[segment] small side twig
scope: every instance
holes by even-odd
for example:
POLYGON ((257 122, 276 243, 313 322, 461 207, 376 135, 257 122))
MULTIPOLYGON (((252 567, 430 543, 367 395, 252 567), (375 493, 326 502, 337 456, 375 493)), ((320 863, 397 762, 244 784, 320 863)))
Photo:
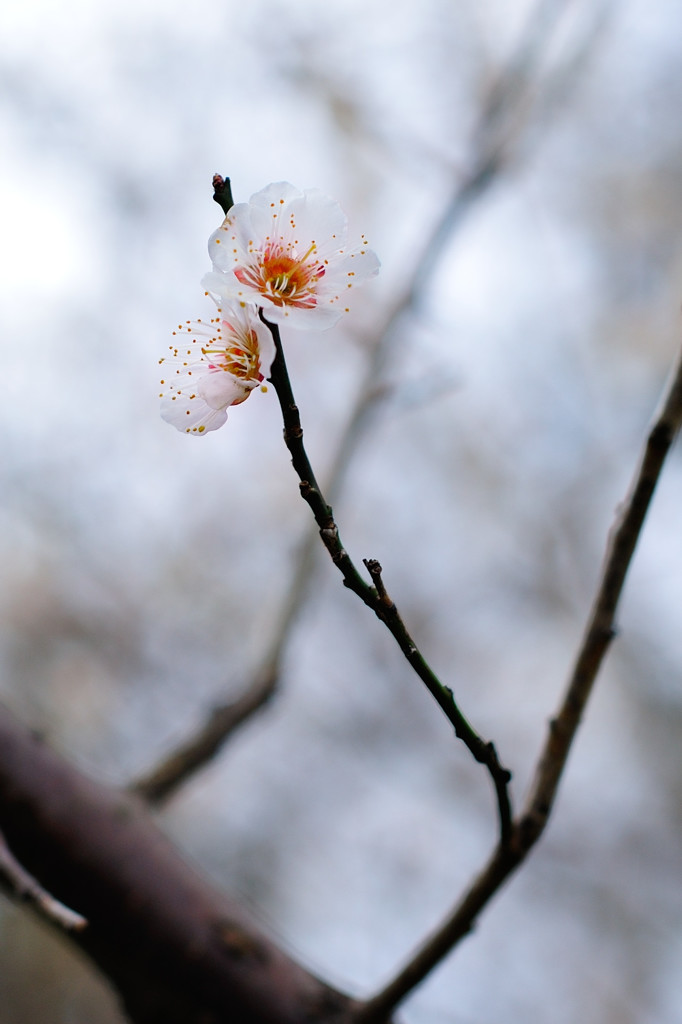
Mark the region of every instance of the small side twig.
POLYGON ((408 631, 394 603, 389 597, 383 582, 381 565, 375 560, 367 560, 365 564, 374 585, 365 582, 342 543, 332 509, 324 498, 305 450, 299 413, 292 391, 278 327, 266 320, 261 309, 260 316, 271 332, 276 348, 276 355, 271 368, 270 379, 279 400, 284 426, 284 439, 299 479, 301 494, 312 510, 324 545, 343 577, 344 585, 356 594, 388 628, 409 663, 450 721, 458 738, 463 741, 476 761, 486 766, 494 785, 498 807, 501 842, 504 847, 510 838, 511 824, 511 808, 508 785, 512 774, 500 764, 494 745, 480 737, 459 709, 451 689, 441 682, 427 663, 408 631))
POLYGON ((165 801, 175 790, 181 781, 192 775, 197 768, 211 760, 230 734, 267 703, 275 691, 277 680, 277 666, 273 665, 272 669, 262 671, 245 691, 234 701, 216 706, 202 723, 201 728, 184 743, 178 746, 147 773, 139 777, 128 786, 128 790, 151 804, 158 805, 165 801))
POLYGON ((389 610, 395 607, 389 596, 383 583, 382 574, 383 570, 381 565, 377 559, 363 559, 363 562, 367 569, 371 577, 379 599, 389 610))
POLYGON ((7 844, 4 835, 0 831, 0 880, 4 882, 17 899, 29 903, 40 916, 68 931, 80 931, 88 925, 85 917, 69 908, 46 891, 40 884, 21 864, 15 857, 7 844))
POLYGON ((523 862, 545 829, 573 741, 600 667, 614 634, 615 615, 627 573, 666 457, 682 425, 682 352, 681 348, 647 438, 630 488, 610 532, 603 566, 583 636, 558 713, 551 722, 545 744, 540 754, 535 779, 520 816, 513 821, 509 843, 497 845, 485 867, 469 887, 445 921, 426 939, 411 959, 383 990, 364 1003, 354 1016, 354 1024, 381 1024, 399 1004, 472 929, 480 913, 507 879, 523 862))

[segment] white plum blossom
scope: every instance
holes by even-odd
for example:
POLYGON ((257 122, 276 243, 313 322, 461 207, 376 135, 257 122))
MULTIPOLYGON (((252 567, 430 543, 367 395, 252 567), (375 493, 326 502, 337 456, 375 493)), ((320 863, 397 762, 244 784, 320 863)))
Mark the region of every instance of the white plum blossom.
POLYGON ((285 182, 270 184, 252 196, 249 202, 235 205, 209 240, 209 252, 214 269, 201 281, 205 288, 221 300, 230 298, 260 306, 269 321, 306 329, 321 329, 333 326, 348 309, 350 290, 378 272, 380 262, 363 237, 359 245, 350 248, 347 243, 347 218, 338 204, 317 189, 302 191, 285 182))
POLYGON ((200 435, 218 428, 227 420, 227 408, 245 401, 253 389, 259 386, 265 391, 263 382, 269 371, 275 355, 275 346, 270 332, 258 317, 256 308, 239 302, 220 304, 215 317, 208 320, 187 321, 173 332, 174 342, 170 347, 170 355, 158 360, 162 367, 161 416, 184 433, 200 435))

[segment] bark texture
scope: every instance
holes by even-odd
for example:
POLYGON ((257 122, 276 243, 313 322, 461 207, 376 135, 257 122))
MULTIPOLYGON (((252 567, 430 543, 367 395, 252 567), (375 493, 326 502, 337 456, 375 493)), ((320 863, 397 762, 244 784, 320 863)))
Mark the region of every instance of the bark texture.
POLYGON ((125 1012, 135 1024, 309 1024, 322 1021, 337 1024, 350 1020, 358 1003, 323 983, 280 950, 230 897, 212 887, 189 865, 161 832, 139 798, 93 781, 64 760, 0 706, 0 825, 15 856, 56 897, 88 919, 88 927, 71 935, 119 991, 125 1012))

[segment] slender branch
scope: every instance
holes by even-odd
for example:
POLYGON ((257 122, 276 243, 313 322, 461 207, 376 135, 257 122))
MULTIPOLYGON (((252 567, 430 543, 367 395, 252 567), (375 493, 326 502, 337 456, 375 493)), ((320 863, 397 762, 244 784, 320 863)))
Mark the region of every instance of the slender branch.
POLYGON ((231 734, 268 703, 276 693, 282 656, 293 623, 299 613, 311 573, 314 551, 306 537, 296 561, 296 571, 280 613, 270 646, 250 683, 235 701, 216 706, 194 734, 172 751, 154 767, 129 785, 129 790, 153 804, 160 804, 170 798, 191 775, 209 761, 222 747, 231 734))
POLYGON ((547 739, 539 760, 536 776, 525 805, 519 825, 523 847, 532 844, 542 832, 552 807, 560 779, 574 738, 601 664, 615 633, 615 615, 627 573, 639 536, 667 455, 682 424, 682 348, 673 366, 665 392, 652 422, 631 487, 619 510, 610 532, 600 580, 563 701, 556 716, 550 723, 547 739))
POLYGON ((375 560, 365 561, 373 586, 365 582, 342 543, 332 509, 323 496, 305 450, 299 413, 292 391, 278 327, 266 320, 261 309, 260 316, 271 332, 276 348, 276 355, 271 368, 270 380, 277 394, 284 422, 284 439, 291 456, 293 466, 299 477, 301 494, 312 510, 321 538, 333 561, 343 576, 344 584, 364 602, 388 628, 409 663, 450 721, 458 738, 464 742, 474 758, 488 769, 495 788, 499 813, 501 842, 505 845, 510 836, 511 812, 508 784, 511 778, 511 773, 500 764, 494 745, 480 737, 459 709, 451 689, 442 684, 420 652, 402 620, 394 602, 390 599, 383 582, 381 565, 375 560))
MULTIPOLYGON (((468 215, 497 182, 519 151, 519 140, 528 116, 527 98, 531 77, 558 21, 569 0, 541 0, 530 16, 518 46, 493 84, 473 132, 472 153, 467 171, 461 175, 430 232, 403 288, 364 347, 368 355, 364 374, 327 474, 326 491, 331 502, 337 501, 349 466, 387 390, 376 384, 383 377, 388 353, 395 355, 397 340, 404 322, 415 307, 453 235, 466 224, 468 215)), ((196 731, 158 764, 129 787, 147 800, 158 803, 169 798, 195 772, 218 752, 234 731, 268 703, 278 688, 280 658, 291 630, 307 597, 318 541, 314 529, 302 541, 287 599, 275 628, 270 648, 242 695, 235 702, 222 704, 212 710, 196 731)), ((230 180, 218 174, 213 177, 214 198, 226 214, 233 205, 230 180)))
POLYGON ((186 779, 215 755, 230 734, 268 702, 276 689, 278 659, 269 668, 265 666, 247 689, 235 701, 218 705, 211 712, 198 731, 184 743, 180 745, 148 772, 129 784, 129 790, 152 804, 160 804, 173 793, 181 781, 186 779))
POLYGON ((540 755, 535 779, 520 816, 513 821, 509 845, 498 844, 486 866, 470 886, 443 924, 428 937, 406 965, 382 991, 364 1003, 356 1015, 354 1024, 380 1024, 457 944, 471 931, 478 916, 505 881, 523 862, 545 829, 572 744, 602 661, 614 634, 615 615, 625 580, 665 459, 682 424, 682 352, 681 348, 649 432, 630 488, 610 531, 603 567, 583 636, 559 711, 550 724, 547 739, 540 755))
POLYGON ((410 960, 390 982, 376 995, 365 1002, 355 1013, 353 1024, 382 1024, 389 1019, 392 1012, 431 972, 473 928, 478 915, 522 860, 517 851, 508 846, 504 848, 498 844, 484 868, 473 881, 453 912, 440 927, 428 936, 410 960))
POLYGON ((87 924, 86 918, 71 909, 51 895, 20 863, 14 856, 8 846, 4 835, 0 831, 0 881, 4 882, 17 898, 28 903, 49 923, 68 931, 83 929, 87 924))

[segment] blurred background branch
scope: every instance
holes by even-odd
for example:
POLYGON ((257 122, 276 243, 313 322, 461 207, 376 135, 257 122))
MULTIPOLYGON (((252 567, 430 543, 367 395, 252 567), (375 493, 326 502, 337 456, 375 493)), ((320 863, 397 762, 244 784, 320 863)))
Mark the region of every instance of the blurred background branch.
POLYGON ((538 759, 536 777, 521 814, 513 823, 508 841, 501 840, 485 865, 442 926, 429 936, 404 968, 376 995, 358 1011, 357 1024, 380 1024, 459 942, 471 932, 480 914, 507 879, 523 862, 544 831, 550 816, 567 759, 605 654, 615 634, 614 621, 625 580, 666 458, 682 424, 682 351, 681 347, 644 446, 629 492, 624 499, 610 533, 599 584, 561 707, 550 723, 548 738, 538 759))

